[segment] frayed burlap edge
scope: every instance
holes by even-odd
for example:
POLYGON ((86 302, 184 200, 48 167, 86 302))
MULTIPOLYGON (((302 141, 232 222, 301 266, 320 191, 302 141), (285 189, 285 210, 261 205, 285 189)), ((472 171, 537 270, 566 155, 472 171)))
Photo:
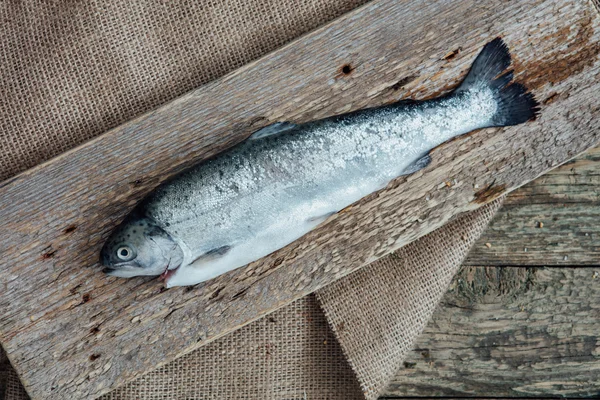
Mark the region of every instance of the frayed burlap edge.
POLYGON ((339 280, 316 292, 317 298, 358 380, 367 400, 375 399, 385 388, 392 378, 417 337, 422 331, 470 248, 484 230, 504 200, 500 199, 475 211, 461 216, 443 227, 402 248, 391 256, 379 260, 345 278, 339 280))

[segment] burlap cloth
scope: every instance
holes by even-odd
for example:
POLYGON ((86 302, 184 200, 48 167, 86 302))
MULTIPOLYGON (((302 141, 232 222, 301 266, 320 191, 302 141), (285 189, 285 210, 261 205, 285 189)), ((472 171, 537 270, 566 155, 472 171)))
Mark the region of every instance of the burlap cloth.
MULTIPOLYGON (((6 179, 187 92, 256 58, 360 5, 365 0, 305 0, 297 3, 283 0, 139 1, 58 2, 38 1, 0 3, 0 86, 0 180, 6 179)), ((329 286, 105 395, 104 399, 374 399, 399 367, 404 355, 426 323, 471 244, 479 236, 498 207, 499 201, 468 215, 464 215, 435 232, 329 286)), ((0 350, 0 399, 28 398, 4 354, 0 350)))

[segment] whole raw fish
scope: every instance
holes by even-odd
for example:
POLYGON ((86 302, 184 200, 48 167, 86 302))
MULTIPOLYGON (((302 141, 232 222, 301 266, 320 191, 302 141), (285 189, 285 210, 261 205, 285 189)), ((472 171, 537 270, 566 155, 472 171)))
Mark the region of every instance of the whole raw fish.
POLYGON ((499 37, 486 45, 476 59, 464 81, 450 94, 427 101, 403 101, 380 107, 366 109, 298 125, 286 122, 273 124, 253 134, 249 139, 225 152, 186 171, 159 187, 138 205, 110 237, 101 251, 101 259, 107 274, 122 277, 163 275, 167 287, 196 284, 256 260, 294 241, 317 226, 329 216, 365 196, 382 188, 396 177, 413 172, 427 165, 429 150, 452 138, 479 128, 520 124, 533 118, 539 110, 538 103, 525 87, 512 81, 512 72, 504 72, 512 62, 507 46, 499 37))

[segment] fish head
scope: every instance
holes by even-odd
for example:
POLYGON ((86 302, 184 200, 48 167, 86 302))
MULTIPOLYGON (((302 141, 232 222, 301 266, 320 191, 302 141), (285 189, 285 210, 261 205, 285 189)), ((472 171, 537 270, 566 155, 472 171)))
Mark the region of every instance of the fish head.
POLYGON ((126 278, 138 276, 152 276, 164 274, 169 270, 177 269, 183 261, 183 251, 175 240, 151 218, 134 213, 118 226, 106 242, 101 251, 100 262, 105 267, 103 271, 108 275, 126 278))

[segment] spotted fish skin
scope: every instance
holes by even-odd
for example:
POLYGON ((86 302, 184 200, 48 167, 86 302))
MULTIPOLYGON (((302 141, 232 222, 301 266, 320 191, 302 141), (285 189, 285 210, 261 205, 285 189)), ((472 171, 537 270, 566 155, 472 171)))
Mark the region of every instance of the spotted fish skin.
POLYGON ((510 64, 508 49, 501 39, 495 39, 484 47, 462 84, 450 94, 427 101, 402 101, 381 107, 366 109, 302 124, 281 123, 265 128, 231 149, 186 171, 160 187, 140 204, 136 212, 163 229, 183 252, 183 260, 178 267, 169 266, 166 282, 167 287, 196 284, 256 260, 292 242, 311 230, 331 215, 367 195, 384 187, 394 178, 412 172, 425 165, 429 150, 455 137, 483 127, 514 125, 532 119, 538 111, 537 101, 520 84, 512 83, 511 72, 500 75, 510 64))

